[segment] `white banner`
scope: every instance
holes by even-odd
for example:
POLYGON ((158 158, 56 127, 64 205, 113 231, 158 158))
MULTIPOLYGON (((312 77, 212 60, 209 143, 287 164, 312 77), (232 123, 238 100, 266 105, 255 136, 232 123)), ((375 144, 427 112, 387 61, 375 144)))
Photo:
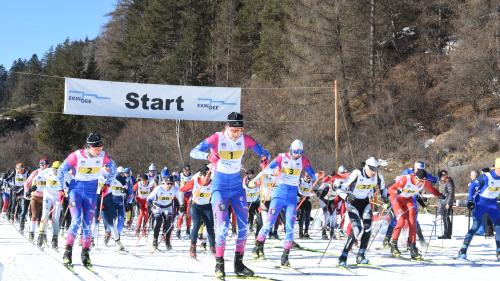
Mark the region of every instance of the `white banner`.
POLYGON ((126 117, 185 120, 226 121, 228 113, 240 111, 241 88, 181 86, 116 82, 69 78, 65 78, 65 95, 64 114, 99 116, 126 117))

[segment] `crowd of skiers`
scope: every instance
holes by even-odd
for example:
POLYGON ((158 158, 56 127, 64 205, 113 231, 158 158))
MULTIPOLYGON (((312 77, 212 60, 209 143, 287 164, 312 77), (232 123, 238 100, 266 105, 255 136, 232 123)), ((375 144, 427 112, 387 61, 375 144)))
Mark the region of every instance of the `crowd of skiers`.
MULTIPOLYGON (((197 258, 197 240, 201 238, 201 248, 210 251, 216 258, 215 276, 222 280, 225 276, 224 256, 228 232, 236 237, 234 271, 237 275, 251 276, 255 273, 242 262, 249 233, 254 236, 253 258, 263 258, 266 238, 279 238, 279 224, 284 226, 283 252, 280 262, 281 266, 290 266, 289 255, 291 249, 299 246, 294 240, 295 223, 298 219, 298 237, 310 240, 311 209, 316 199, 323 212, 321 239, 335 239, 339 236, 348 236, 338 261, 338 266, 347 266, 348 255, 354 244, 358 247, 356 258, 357 264, 368 264, 367 251, 372 234, 373 208, 378 209, 378 218, 391 220, 383 244, 390 249, 391 256, 399 257, 398 240, 403 228, 408 227, 408 248, 412 259, 423 259, 417 245, 417 235, 421 243, 425 243, 417 220, 418 212, 417 201, 426 211, 426 206, 420 195, 424 189, 439 199, 439 212, 443 218, 444 234, 438 238, 450 239, 452 232, 451 220, 454 198, 454 185, 446 170, 440 170, 436 177, 426 171, 425 162, 417 161, 413 167, 403 171, 390 185, 386 185, 379 160, 374 157, 367 158, 361 166, 349 172, 343 165, 330 174, 315 171, 310 161, 304 154, 304 144, 299 140, 294 140, 287 149, 273 157, 265 148, 250 136, 244 133, 243 115, 233 112, 228 116, 225 128, 200 142, 190 153, 191 158, 207 161, 194 172, 188 164, 180 171, 171 173, 168 168, 158 169, 155 164, 149 165, 146 172, 133 175, 131 169, 117 165, 103 149, 103 142, 99 133, 90 133, 86 140, 86 147, 73 152, 62 162, 40 159, 38 168, 31 171, 22 163, 18 163, 14 171, 2 174, 2 216, 19 227, 21 233, 27 232, 29 239, 39 246, 49 242, 57 250, 59 233, 66 232, 63 262, 66 266, 72 266, 72 249, 76 239, 82 246, 82 264, 91 268, 90 251, 97 241, 100 222, 105 226, 104 241, 107 246, 112 238, 119 251, 126 251, 120 239, 125 228, 132 229, 138 240, 151 235, 153 251, 163 242, 167 250, 172 248, 172 231, 181 240, 183 228, 191 241, 189 253, 192 258, 197 258), (243 156, 248 149, 259 157, 261 171, 245 170, 242 165, 243 156), (48 230, 49 220, 52 226, 49 236, 48 230)), ((459 252, 459 258, 466 259, 467 249, 485 214, 492 220, 496 234, 497 257, 500 261, 500 213, 497 203, 500 192, 500 158, 497 158, 493 169, 484 171, 470 182, 467 207, 472 211, 473 223, 459 252)))

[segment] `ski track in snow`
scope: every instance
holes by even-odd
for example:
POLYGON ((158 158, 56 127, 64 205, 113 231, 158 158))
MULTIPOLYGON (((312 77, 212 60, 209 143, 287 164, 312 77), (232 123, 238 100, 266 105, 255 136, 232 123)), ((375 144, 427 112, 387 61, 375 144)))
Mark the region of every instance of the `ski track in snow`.
MULTIPOLYGON (((160 252, 151 253, 152 232, 148 241, 144 238, 138 243, 132 232, 124 229, 121 240, 129 254, 116 253, 113 240, 107 248, 103 242, 103 230, 101 225, 99 241, 97 246, 91 250, 91 257, 94 268, 99 274, 95 275, 81 266, 80 254, 82 249, 76 242, 73 251, 73 260, 77 276, 62 266, 62 256, 65 238, 59 237, 59 253, 47 248, 42 251, 32 244, 9 223, 1 218, 0 223, 0 280, 66 280, 121 280, 125 281, 148 280, 212 280, 215 263, 213 256, 198 251, 198 262, 189 258, 189 240, 179 240, 172 238, 173 251, 166 251, 164 243, 160 242, 160 252)), ((297 280, 305 277, 314 280, 330 280, 337 277, 346 277, 345 280, 388 280, 402 278, 406 281, 419 280, 464 280, 497 279, 500 269, 500 263, 496 261, 494 239, 475 236, 468 252, 468 258, 476 263, 454 260, 461 245, 467 229, 467 218, 463 216, 454 216, 453 240, 438 240, 434 234, 425 259, 432 259, 435 263, 418 262, 389 258, 389 249, 381 249, 385 222, 366 256, 375 265, 384 267, 395 272, 384 271, 375 268, 359 267, 348 270, 336 268, 338 258, 346 239, 333 240, 322 262, 318 264, 321 253, 292 249, 290 259, 292 266, 309 275, 303 274, 296 270, 277 268, 282 251, 282 240, 267 240, 265 246, 266 260, 252 261, 253 233, 248 239, 244 261, 257 275, 282 280, 297 280)), ((321 230, 312 228, 310 232, 312 240, 296 239, 301 246, 323 251, 329 242, 321 239, 321 230)), ((225 261, 226 274, 232 274, 235 237, 228 237, 225 261)), ((433 227, 434 215, 420 214, 418 218, 427 240, 433 227)), ((400 248, 403 256, 410 257, 402 245, 406 238, 400 237, 400 248)), ((348 259, 349 264, 355 263, 356 246, 348 259)), ((378 228, 380 223, 373 223, 373 234, 378 228)), ((437 234, 441 235, 441 226, 438 220, 437 234)), ((425 253, 425 247, 419 247, 421 253, 425 253)), ((284 237, 284 233, 280 231, 280 237, 284 237)))

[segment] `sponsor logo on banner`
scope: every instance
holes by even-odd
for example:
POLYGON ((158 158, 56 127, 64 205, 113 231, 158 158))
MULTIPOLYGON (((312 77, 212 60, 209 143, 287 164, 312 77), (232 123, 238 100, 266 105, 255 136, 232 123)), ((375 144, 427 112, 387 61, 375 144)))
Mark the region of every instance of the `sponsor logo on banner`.
POLYGON ((209 98, 198 98, 199 103, 197 105, 198 108, 209 110, 219 110, 224 106, 232 106, 236 105, 236 103, 232 103, 226 102, 222 100, 216 100, 209 98))
POLYGON ((83 91, 77 90, 69 90, 68 100, 70 101, 82 103, 87 104, 91 104, 93 100, 94 102, 98 100, 107 100, 111 99, 110 97, 102 96, 99 95, 94 93, 87 93, 83 91))

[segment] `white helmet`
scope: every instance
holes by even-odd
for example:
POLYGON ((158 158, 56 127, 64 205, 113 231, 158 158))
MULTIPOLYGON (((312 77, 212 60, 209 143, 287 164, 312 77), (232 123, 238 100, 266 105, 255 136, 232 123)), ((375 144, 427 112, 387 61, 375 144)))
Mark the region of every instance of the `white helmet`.
POLYGON ((338 168, 338 173, 341 174, 347 173, 348 172, 346 168, 342 165, 338 168))
POLYGON ((116 169, 117 173, 123 173, 124 172, 124 168, 121 166, 117 167, 117 171, 116 169))
POLYGON ((367 168, 375 172, 377 172, 380 165, 380 164, 376 158, 374 157, 369 157, 365 162, 365 168, 367 168))
POLYGON ((156 171, 156 165, 153 163, 151 163, 148 169, 150 171, 156 171))
POLYGON ((422 161, 416 161, 414 164, 414 169, 416 170, 421 169, 425 169, 426 167, 424 162, 422 161))
POLYGON ((301 140, 296 139, 296 140, 293 141, 290 146, 290 153, 293 154, 302 154, 303 152, 303 144, 301 140), (294 150, 297 153, 293 153, 294 150))

